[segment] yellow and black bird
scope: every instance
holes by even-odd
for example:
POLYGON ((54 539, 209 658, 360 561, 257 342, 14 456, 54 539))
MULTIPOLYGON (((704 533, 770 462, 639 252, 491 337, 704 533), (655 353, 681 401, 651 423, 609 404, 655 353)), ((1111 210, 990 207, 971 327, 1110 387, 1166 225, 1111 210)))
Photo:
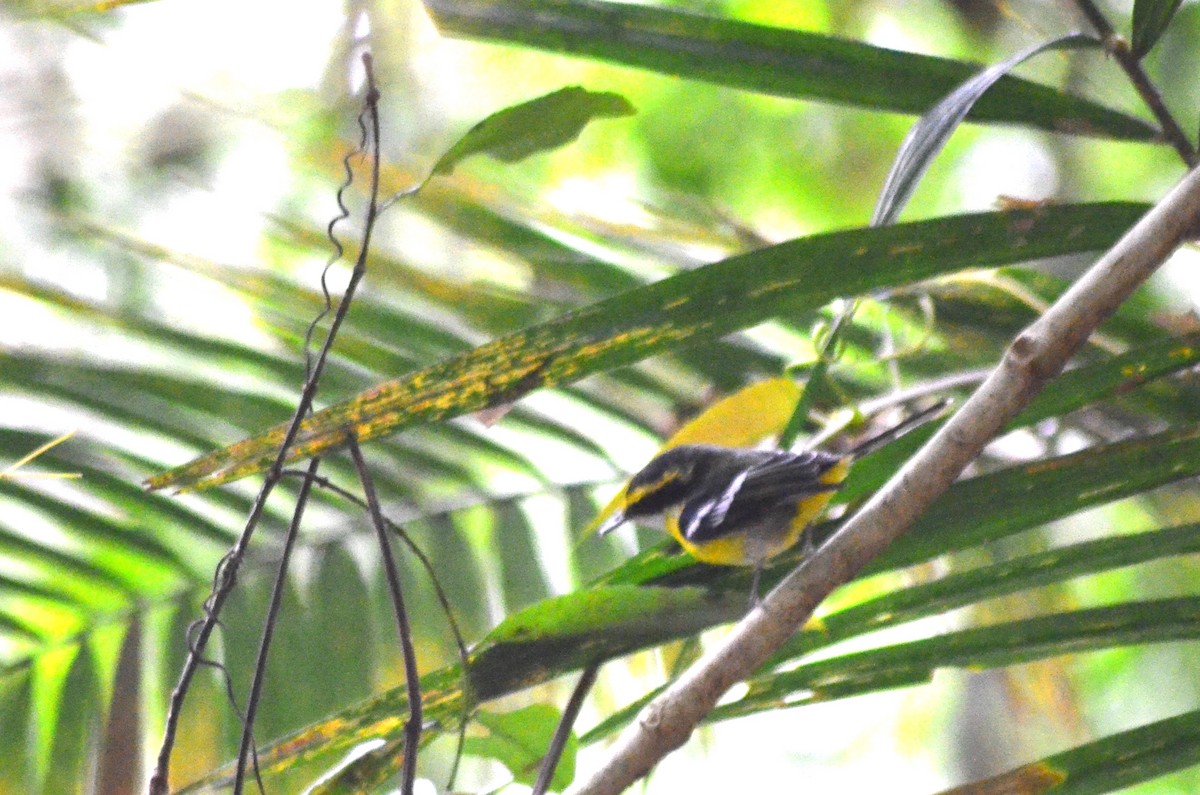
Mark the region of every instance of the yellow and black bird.
POLYGON ((599 526, 598 533, 604 535, 629 520, 664 514, 666 529, 684 549, 696 559, 709 564, 755 567, 750 601, 758 602, 758 579, 766 561, 795 545, 841 486, 855 460, 883 446, 941 413, 947 405, 945 400, 864 441, 842 455, 818 450, 798 452, 743 449, 700 444, 680 445, 660 453, 630 480, 617 511, 599 526))

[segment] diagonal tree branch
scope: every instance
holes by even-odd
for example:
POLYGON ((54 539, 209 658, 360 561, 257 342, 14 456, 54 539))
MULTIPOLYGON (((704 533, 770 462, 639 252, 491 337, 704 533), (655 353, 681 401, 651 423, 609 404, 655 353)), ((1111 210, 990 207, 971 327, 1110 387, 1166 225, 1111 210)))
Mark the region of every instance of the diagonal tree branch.
POLYGON ((686 742, 695 727, 729 688, 755 670, 809 618, 819 603, 898 538, 961 473, 998 431, 1052 379, 1093 332, 1186 238, 1200 234, 1200 172, 1199 168, 1188 175, 1037 320, 1015 338, 997 367, 948 423, 830 540, 794 571, 716 647, 645 708, 617 740, 601 768, 571 791, 571 795, 606 795, 618 793, 649 772, 660 759, 686 742))

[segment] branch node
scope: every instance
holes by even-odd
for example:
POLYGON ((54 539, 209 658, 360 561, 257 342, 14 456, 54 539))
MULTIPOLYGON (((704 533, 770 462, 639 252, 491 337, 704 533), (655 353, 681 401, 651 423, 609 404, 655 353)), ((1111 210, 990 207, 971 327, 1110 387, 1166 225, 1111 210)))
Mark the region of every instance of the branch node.
POLYGON ((639 721, 646 730, 657 732, 662 722, 661 705, 653 702, 642 711, 639 721))
POLYGON ((1131 46, 1128 39, 1122 35, 1114 32, 1104 38, 1104 45, 1105 49, 1109 54, 1118 58, 1127 57, 1131 54, 1131 46))
POLYGON ((1009 348, 1008 354, 1012 363, 1023 368, 1030 367, 1037 352, 1038 344, 1027 328, 1015 337, 1009 348))

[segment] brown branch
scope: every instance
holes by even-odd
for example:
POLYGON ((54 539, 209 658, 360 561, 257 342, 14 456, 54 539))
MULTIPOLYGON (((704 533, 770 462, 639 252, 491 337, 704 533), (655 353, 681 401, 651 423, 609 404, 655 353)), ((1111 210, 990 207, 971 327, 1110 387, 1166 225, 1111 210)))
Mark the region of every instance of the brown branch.
POLYGON ((1132 51, 1127 40, 1118 34, 1100 10, 1092 0, 1076 0, 1076 5, 1103 39, 1106 50, 1114 57, 1133 85, 1138 94, 1161 126, 1164 139, 1174 148, 1189 168, 1198 164, 1196 150, 1165 104, 1162 96, 1143 68, 1141 63, 1132 51))
POLYGON ((1056 375, 1090 335, 1153 272, 1182 241, 1200 227, 1200 169, 1189 174, 1039 318, 1014 339, 1000 363, 960 410, 895 476, 822 547, 794 571, 716 647, 646 707, 610 748, 608 760, 592 777, 571 790, 572 795, 614 795, 648 773, 668 753, 684 744, 700 721, 731 686, 751 674, 810 617, 819 603, 835 588, 847 582, 897 538, 941 495, 1000 429, 1056 375))

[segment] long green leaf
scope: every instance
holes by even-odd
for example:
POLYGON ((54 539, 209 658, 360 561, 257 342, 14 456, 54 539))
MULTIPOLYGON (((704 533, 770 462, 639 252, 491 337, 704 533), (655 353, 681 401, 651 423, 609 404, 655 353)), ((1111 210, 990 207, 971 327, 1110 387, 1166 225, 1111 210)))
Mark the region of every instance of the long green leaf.
POLYGON ((819 627, 801 631, 776 653, 775 659, 779 661, 795 657, 861 633, 870 632, 927 616, 941 614, 970 604, 1099 572, 1108 571, 1164 558, 1200 553, 1200 523, 1126 536, 1103 538, 1037 553, 947 576, 932 582, 915 585, 876 597, 822 617, 819 627))
POLYGON ((1058 795, 1099 795, 1119 790, 1200 763, 1200 711, 1192 711, 1108 736, 960 789, 948 790, 942 795, 964 795, 992 793, 1037 793, 1046 790, 1058 795))
MULTIPOLYGON (((896 51, 823 35, 696 15, 663 8, 590 0, 424 0, 443 32, 607 60, 678 76, 787 97, 820 99, 919 115, 981 69, 981 65, 896 51)), ((1035 83, 1007 76, 972 111, 971 118, 978 121, 1023 123, 1057 131, 1138 140, 1154 140, 1157 130, 1140 120, 1035 83)))
POLYGON ((1157 485, 1200 474, 1200 424, 1162 433, 1082 450, 1077 453, 1009 468, 997 477, 980 477, 956 483, 946 495, 936 501, 905 535, 905 543, 892 547, 869 566, 871 572, 906 566, 952 551, 965 549, 983 541, 993 541, 1019 531, 1083 509, 1144 492, 1157 485), (994 506, 983 512, 981 506, 994 506))
POLYGON ((1013 665, 1065 654, 1130 645, 1200 638, 1200 597, 1182 597, 1063 612, 962 631, 813 662, 782 673, 765 675, 748 680, 749 689, 741 699, 718 707, 707 718, 713 722, 778 707, 780 703, 798 706, 928 681, 935 669, 947 667, 993 668, 1013 665))
POLYGON ((1132 18, 1132 51, 1136 57, 1141 58, 1148 53, 1166 30, 1183 0, 1135 0, 1132 18))
MULTIPOLYGON (((811 310, 835 297, 904 284, 962 268, 994 266, 1041 257, 1096 250, 1112 243, 1145 209, 1140 204, 1108 203, 965 215, 875 229, 857 229, 802 238, 723 260, 602 301, 377 387, 349 401, 323 410, 304 422, 291 453, 293 460, 319 454, 342 445, 350 428, 363 442, 421 422, 434 422, 513 401, 534 389, 562 384, 677 348, 693 345, 760 323, 778 314, 811 310)), ((238 443, 149 480, 149 487, 208 487, 263 471, 273 459, 286 431, 282 424, 262 435, 238 443)))
MULTIPOLYGON (((426 719, 434 728, 422 734, 424 743, 440 733, 453 733, 465 701, 474 704, 544 682, 587 663, 688 636, 706 627, 731 620, 744 610, 744 595, 725 597, 700 589, 652 589, 628 586, 592 589, 550 599, 509 616, 471 652, 466 686, 458 664, 422 676, 421 687, 426 719)), ((401 685, 299 731, 259 752, 260 767, 267 773, 279 773, 318 757, 339 753, 365 740, 394 736, 402 730, 407 690, 401 685)), ((180 792, 198 791, 221 783, 229 773, 222 768, 180 792)))

